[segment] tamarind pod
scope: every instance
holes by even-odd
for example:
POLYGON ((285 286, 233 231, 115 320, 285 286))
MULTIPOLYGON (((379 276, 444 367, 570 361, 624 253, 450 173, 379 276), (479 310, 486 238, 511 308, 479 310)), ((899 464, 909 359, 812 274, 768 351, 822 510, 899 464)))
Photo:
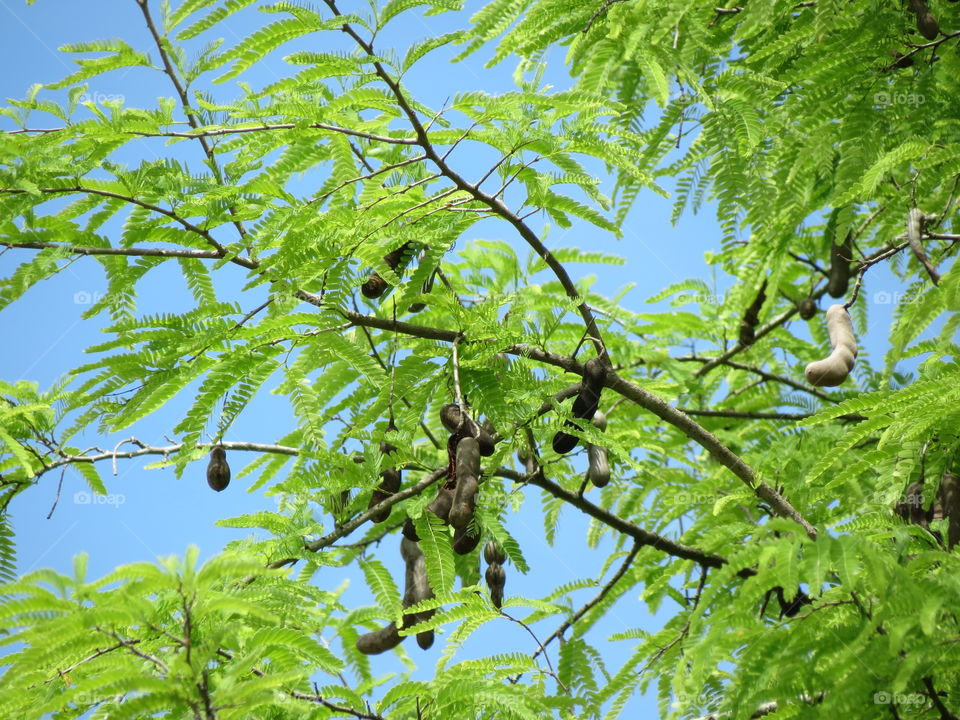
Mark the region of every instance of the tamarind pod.
POLYGON ((209 487, 218 492, 222 491, 228 486, 231 476, 231 472, 226 459, 225 449, 221 446, 216 446, 211 449, 209 456, 209 462, 206 472, 206 476, 209 487))
POLYGON ((455 552, 460 555, 466 555, 473 551, 479 543, 480 539, 479 532, 476 536, 469 535, 466 529, 460 530, 458 529, 455 534, 452 546, 455 552))
POLYGON ((448 522, 450 511, 453 503, 454 495, 454 490, 445 487, 441 487, 435 499, 428 505, 426 509, 432 512, 445 522, 448 522))
POLYGON ((755 298, 751 304, 746 310, 740 325, 739 338, 740 345, 746 346, 752 344, 755 339, 755 329, 759 319, 759 312, 766 299, 765 290, 768 282, 764 280, 755 298))
POLYGON ((606 375, 606 369, 600 357, 593 357, 584 364, 584 368, 580 391, 574 403, 572 411, 574 417, 582 419, 592 418, 598 408, 603 385, 606 375))
POLYGON ((815 386, 838 386, 846 379, 853 367, 858 352, 850 315, 841 304, 834 304, 826 311, 826 320, 831 344, 833 349, 830 355, 825 359, 809 363, 805 369, 805 375, 808 382, 815 386))
POLYGON ((810 298, 806 298, 798 304, 798 312, 801 318, 805 320, 809 320, 817 313, 817 304, 810 298))
POLYGON ((465 433, 478 440, 481 456, 490 457, 495 451, 495 442, 490 432, 475 422, 467 412, 462 412, 460 407, 455 403, 448 403, 441 408, 440 415, 441 422, 450 433, 465 433))
MULTIPOLYGON (((579 441, 577 437, 563 431, 558 431, 554 436, 552 440, 552 447, 555 452, 559 454, 565 454, 573 450, 577 445, 579 441)), ((568 420, 566 426, 576 427, 568 420)))
POLYGON ((395 647, 401 643, 403 639, 399 634, 398 629, 395 623, 391 623, 377 631, 369 632, 359 636, 356 641, 356 647, 359 652, 368 655, 378 654, 395 647))
POLYGON ((928 40, 934 40, 940 32, 938 23, 935 17, 931 13, 925 0, 910 0, 909 4, 911 9, 916 15, 917 28, 922 35, 928 40))
POLYGON ((496 542, 491 540, 486 543, 484 549, 484 559, 489 564, 504 564, 506 557, 500 546, 496 542))
POLYGON ((607 425, 607 418, 604 412, 598 410, 594 414, 592 418, 592 423, 596 428, 602 432, 606 431, 607 425))
POLYGON ((915 481, 907 486, 904 495, 899 503, 894 507, 894 512, 903 519, 908 522, 920 525, 926 528, 929 526, 930 512, 923 508, 923 481, 915 481))
POLYGON ((776 586, 773 588, 776 593, 780 610, 781 619, 784 616, 791 618, 795 616, 799 613, 803 606, 812 604, 811 598, 798 586, 796 594, 792 599, 786 600, 782 586, 776 586))
POLYGON ((452 506, 448 518, 449 524, 457 529, 463 529, 470 523, 474 514, 478 484, 476 477, 468 475, 462 475, 458 474, 457 485, 452 506))
POLYGON ((928 218, 922 211, 917 208, 912 208, 908 214, 907 227, 907 237, 913 253, 929 275, 934 285, 938 285, 941 277, 938 271, 930 262, 924 250, 921 240, 921 236, 924 223, 928 218))
POLYGON ((948 519, 947 538, 947 549, 952 550, 960 541, 960 478, 948 470, 943 476, 938 494, 943 510, 943 515, 948 519))
POLYGON ((499 564, 490 564, 487 568, 485 574, 485 579, 491 594, 491 600, 498 609, 502 607, 503 597, 503 592, 505 585, 505 569, 499 564))
MULTIPOLYGON (((464 475, 472 477, 476 480, 480 473, 480 454, 479 443, 476 438, 467 436, 459 440, 456 447, 457 490, 459 490, 459 480, 464 475)), ((455 496, 455 501, 463 499, 458 492, 455 496)))
POLYGON ((896 50, 891 50, 890 53, 894 60, 891 67, 899 69, 904 69, 913 65, 914 61, 912 57, 903 54, 896 50))
POLYGON ((419 538, 414 524, 410 518, 407 518, 402 528, 402 533, 405 538, 415 542, 419 542, 419 538))
POLYGON ((488 457, 493 455, 495 451, 495 446, 496 442, 494 438, 496 431, 489 419, 486 417, 479 427, 480 432, 477 437, 481 456, 488 457))
POLYGON ((434 640, 434 630, 429 630, 417 633, 416 637, 418 645, 421 649, 426 650, 433 646, 434 640))
POLYGON ((831 261, 828 278, 827 291, 834 298, 844 297, 848 289, 850 270, 850 262, 852 258, 852 235, 848 233, 843 243, 839 245, 831 242, 831 261))
MULTIPOLYGON (((398 491, 402 485, 401 473, 399 469, 391 467, 384 470, 380 473, 381 481, 379 486, 373 493, 368 504, 368 510, 372 508, 398 491)), ((387 520, 390 514, 390 508, 386 508, 371 516, 371 520, 376 524, 387 520)), ((395 452, 397 448, 393 445, 381 440, 380 447, 380 452, 385 455, 395 452)), ((394 429, 391 422, 390 429, 394 429)))
POLYGON ((586 476, 589 481, 596 487, 604 487, 610 481, 610 471, 607 450, 605 447, 599 446, 592 444, 587 444, 588 462, 588 468, 586 476))
MULTIPOLYGON (((373 299, 380 297, 386 291, 388 284, 378 273, 374 271, 369 276, 367 280, 361 287, 361 291, 364 296, 368 298, 373 299)), ((383 257, 384 264, 395 270, 406 253, 412 241, 408 241, 383 257)))
MULTIPOLYGON (((428 582, 425 559, 418 543, 402 538, 401 543, 401 554, 406 563, 405 590, 403 607, 406 608, 425 600, 433 598, 434 594, 428 582)), ((429 620, 434 614, 436 610, 428 610, 417 613, 405 614, 403 621, 404 628, 429 620)), ((432 630, 427 630, 416 634, 418 644, 423 650, 431 647, 434 641, 434 634, 432 630)))

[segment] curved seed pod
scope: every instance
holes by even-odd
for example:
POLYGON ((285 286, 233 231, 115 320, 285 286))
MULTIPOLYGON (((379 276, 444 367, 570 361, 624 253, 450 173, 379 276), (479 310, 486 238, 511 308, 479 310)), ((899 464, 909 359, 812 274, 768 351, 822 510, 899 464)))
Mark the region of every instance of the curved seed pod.
POLYGON ((816 313, 818 308, 815 302, 810 298, 806 298, 798 304, 798 311, 801 318, 805 320, 810 320, 816 313))
MULTIPOLYGON (((401 541, 401 555, 406 563, 405 584, 405 590, 403 602, 403 608, 410 607, 424 600, 433 598, 434 594, 427 579, 425 559, 419 544, 404 537, 401 541)), ((429 620, 434 614, 436 610, 430 610, 417 613, 404 614, 403 628, 411 627, 415 624, 429 620)), ((423 649, 427 649, 432 646, 434 639, 434 634, 432 630, 417 633, 417 644, 423 649)))
POLYGON ((368 655, 378 654, 395 647, 401 643, 403 638, 399 633, 395 623, 391 623, 377 631, 370 632, 359 636, 356 641, 356 647, 359 652, 368 655))
POLYGON ((812 604, 811 598, 798 586, 795 596, 789 600, 785 598, 782 586, 776 586, 773 588, 776 593, 780 610, 780 617, 786 617, 791 618, 795 616, 799 613, 803 606, 812 604))
MULTIPOLYGON (((379 486, 373 493, 368 504, 368 510, 372 508, 398 491, 402 485, 401 473, 399 469, 390 466, 380 473, 381 481, 379 486)), ((376 524, 387 520, 390 514, 390 508, 386 508, 372 516, 371 520, 376 524)), ((388 442, 380 441, 380 452, 385 455, 395 452, 397 448, 388 442)), ((387 429, 395 429, 392 424, 387 429)))
POLYGON ((755 339, 755 329, 759 320, 759 312, 766 299, 765 291, 768 281, 764 280, 753 302, 746 310, 740 325, 739 338, 740 345, 746 346, 752 344, 755 339))
POLYGON ((487 542, 484 548, 484 559, 489 564, 503 564, 507 558, 504 553, 497 543, 491 540, 487 542))
POLYGON ((930 11, 928 4, 925 0, 910 0, 909 4, 916 17, 917 28, 922 35, 928 40, 934 40, 940 32, 939 25, 935 17, 930 11))
MULTIPOLYGON (((365 283, 361 287, 361 291, 364 296, 368 298, 373 299, 380 297, 386 290, 388 286, 387 282, 376 272, 372 272, 365 283)), ((395 270, 399 265, 412 242, 408 241, 383 257, 384 264, 395 270)))
POLYGON ((501 608, 503 600, 503 592, 505 584, 505 570, 499 563, 491 564, 487 567, 485 574, 485 579, 491 593, 491 599, 495 607, 501 608))
POLYGON ((469 535, 466 529, 460 530, 458 529, 455 533, 452 545, 455 552, 460 555, 466 555, 473 551, 479 543, 480 539, 479 532, 476 536, 469 535))
POLYGON ((912 251, 917 259, 924 268, 930 277, 934 285, 938 285, 941 277, 938 271, 930 262, 924 250, 921 240, 921 236, 925 222, 932 217, 926 215, 917 208, 912 208, 908 214, 907 229, 907 237, 912 251))
POLYGON ((892 63, 892 67, 898 69, 904 69, 913 65, 914 61, 912 57, 903 54, 896 50, 892 49, 889 54, 894 58, 894 62, 892 63))
POLYGON ((850 272, 850 262, 852 258, 852 236, 848 233, 843 243, 839 245, 831 243, 831 261, 828 278, 827 291, 832 297, 837 298, 843 297, 846 293, 848 288, 850 272))
POLYGON ((225 449, 221 446, 216 446, 211 449, 206 474, 208 485, 214 490, 219 492, 223 490, 228 486, 231 476, 231 472, 225 456, 225 449))
POLYGON ((582 419, 592 418, 598 408, 603 385, 606 375, 606 369, 600 357, 593 357, 584 364, 583 374, 580 392, 574 403, 572 411, 574 417, 582 419))
MULTIPOLYGON (((558 431, 554 436, 552 440, 552 447, 555 452, 559 454, 565 454, 573 450, 579 442, 578 438, 563 431, 558 431)), ((569 420, 565 425, 575 427, 569 420)))
POLYGON ((432 512, 446 522, 448 521, 450 512, 454 498, 454 491, 444 486, 442 486, 434 500, 428 505, 426 509, 432 512))
POLYGON ((470 417, 469 413, 463 412, 461 422, 461 408, 455 403, 448 403, 441 408, 440 415, 441 422, 449 432, 465 434, 477 439, 482 457, 490 457, 495 451, 495 443, 490 432, 479 425, 470 417))
POLYGON ((466 527, 473 517, 478 487, 479 465, 480 454, 478 441, 471 437, 465 437, 460 440, 457 446, 456 459, 457 477, 452 506, 449 515, 449 523, 458 530, 466 527))
POLYGON ((948 541, 947 546, 950 551, 960 542, 960 477, 947 470, 942 479, 938 494, 943 511, 943 515, 948 519, 947 535, 948 541))
POLYGON ((838 386, 846 379, 853 367, 855 359, 858 353, 851 320, 847 311, 841 304, 834 304, 826 311, 826 317, 829 335, 833 351, 828 357, 822 360, 809 363, 805 369, 805 375, 808 382, 815 386, 838 386))
MULTIPOLYGON (((602 487, 609 483, 610 477, 607 448, 592 444, 587 444, 588 462, 587 478, 595 487, 602 487)), ((597 411, 594 416, 592 422, 601 432, 605 431, 607 424, 607 419, 604 413, 597 411)))

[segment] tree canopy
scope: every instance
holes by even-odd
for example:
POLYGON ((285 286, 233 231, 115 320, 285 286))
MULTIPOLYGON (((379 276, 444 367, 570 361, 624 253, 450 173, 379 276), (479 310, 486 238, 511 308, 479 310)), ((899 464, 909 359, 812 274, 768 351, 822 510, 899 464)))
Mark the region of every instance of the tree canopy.
POLYGON ((0 380, 0 555, 4 717, 73 718, 615 718, 638 693, 654 692, 663 718, 956 718, 960 713, 960 564, 951 550, 960 540, 960 369, 956 361, 960 279, 953 262, 960 165, 960 4, 940 0, 893 2, 494 0, 449 34, 418 39, 394 31, 411 14, 461 12, 458 0, 401 0, 369 5, 246 0, 133 1, 144 21, 141 35, 67 45, 77 71, 0 108, 0 248, 18 263, 0 282, 2 310, 81 259, 97 263, 109 288, 84 314, 107 332, 89 346, 90 356, 52 386, 0 380), (104 467, 145 459, 182 475, 204 466, 214 491, 241 484, 282 498, 281 504, 220 522, 259 531, 201 562, 195 547, 179 558, 135 563, 90 580, 81 554, 71 575, 43 569, 18 575, 9 515, 18 495, 48 490, 66 467, 81 475, 93 494, 111 491, 104 467), (620 256, 554 242, 549 230, 582 223, 621 237, 642 193, 670 197, 674 221, 709 205, 720 222, 707 260, 730 291, 694 275, 658 291, 655 312, 632 312, 595 277, 572 273, 573 264, 643 266, 644 248, 620 256), (520 511, 539 514, 547 543, 556 541, 562 511, 589 518, 583 544, 612 550, 584 581, 553 583, 549 569, 530 566, 509 522, 520 511), (515 88, 493 94, 462 75, 456 93, 436 107, 415 94, 406 79, 425 68, 440 77, 458 67, 437 60, 440 48, 514 67, 515 88), (91 82, 117 72, 163 79, 168 93, 147 107, 90 95, 91 82), (609 638, 630 650, 615 664, 598 649, 597 624, 615 607, 666 611, 661 628, 633 628, 609 638), (289 402, 289 429, 237 438, 231 430, 270 393, 289 402), (320 570, 358 566, 377 603, 357 608, 315 580, 320 570), (534 645, 465 658, 463 645, 505 621, 528 629, 534 645), (144 312, 138 302, 151 274, 173 266, 184 290, 164 312, 144 312), (180 406, 162 447, 135 437, 140 422, 180 406), (872 320, 892 300, 895 308, 882 347, 861 342, 872 320), (545 590, 535 598, 509 592, 511 573, 535 573, 545 590), (252 35, 223 41, 234 16, 263 15, 252 35), (251 70, 281 58, 285 71, 266 85, 248 82, 251 70), (543 77, 559 60, 570 74, 569 87, 553 88, 543 77), (122 432, 135 436, 111 451, 84 442, 122 432), (399 653, 406 672, 382 674, 380 652, 399 653), (885 268, 898 279, 893 294, 870 283, 885 268))

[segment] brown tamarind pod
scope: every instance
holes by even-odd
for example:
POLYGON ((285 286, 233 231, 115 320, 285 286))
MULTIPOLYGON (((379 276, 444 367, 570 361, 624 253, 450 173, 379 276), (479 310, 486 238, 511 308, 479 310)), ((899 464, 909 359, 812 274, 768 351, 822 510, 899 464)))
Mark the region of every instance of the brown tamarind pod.
MULTIPOLYGON (((558 431, 554 436, 552 440, 552 447, 555 452, 559 454, 565 454, 573 450, 577 445, 579 441, 577 437, 563 431, 558 431)), ((576 427, 568 420, 566 426, 576 427)))
MULTIPOLYGON (((424 600, 433 598, 434 594, 427 579, 425 559, 419 544, 403 537, 400 548, 406 566, 405 579, 405 589, 403 601, 403 607, 408 608, 424 600)), ((434 615, 435 609, 417 613, 405 614, 402 627, 407 628, 430 619, 434 615)), ((434 643, 434 634, 432 630, 417 633, 417 644, 423 649, 428 649, 434 643)))
POLYGON ((850 272, 850 264, 852 257, 852 236, 848 233, 843 243, 839 245, 831 243, 831 261, 828 278, 827 291, 832 297, 837 298, 843 297, 846 293, 848 288, 850 272))
MULTIPOLYGON (((380 297, 386 290, 389 284, 375 271, 370 274, 367 280, 361 287, 361 291, 364 296, 368 298, 373 299, 380 297)), ((412 242, 408 241, 383 257, 384 264, 395 270, 399 265, 412 242)))
POLYGON ((744 346, 751 345, 755 339, 755 329, 759 320, 759 312, 766 298, 765 291, 768 282, 764 280, 754 300, 746 310, 740 325, 739 336, 739 343, 744 346))
POLYGON ((503 599, 503 591, 505 584, 505 569, 498 563, 493 563, 488 566, 485 573, 485 579, 491 593, 491 599, 495 607, 501 608, 503 599))
POLYGON ((573 416, 581 419, 592 418, 598 408, 603 385, 606 375, 606 369, 602 360, 597 356, 587 361, 584 366, 581 388, 572 408, 573 416))
POLYGON ((939 25, 935 17, 930 11, 928 4, 925 0, 910 0, 909 4, 916 17, 917 30, 928 40, 934 40, 940 32, 939 25))
POLYGON ((480 535, 470 535, 466 529, 462 529, 455 532, 452 546, 455 552, 460 555, 466 555, 473 551, 479 543, 480 539, 480 535))
POLYGON ((395 647, 401 643, 403 639, 399 634, 398 629, 395 623, 390 624, 376 631, 366 633, 358 637, 355 644, 358 651, 367 655, 379 654, 395 647))
POLYGON ((806 298, 798 303, 798 312, 801 318, 805 320, 810 320, 816 313, 818 308, 815 302, 810 298, 806 298))
POLYGON ((506 558, 505 554, 496 542, 491 540, 486 543, 484 549, 484 559, 489 564, 502 564, 505 562, 506 558))
MULTIPOLYGON (((368 504, 368 511, 394 494, 400 489, 402 482, 400 470, 391 466, 380 473, 381 481, 378 487, 373 493, 368 504)), ((386 508, 371 516, 371 520, 376 524, 387 520, 390 514, 390 508, 386 508)), ((396 446, 381 440, 380 451, 384 456, 396 451, 396 446)), ((387 430, 395 429, 392 422, 387 430)))
POLYGON ((432 512, 445 522, 448 522, 450 511, 453 504, 454 495, 454 491, 442 485, 435 499, 428 505, 426 509, 432 512))
POLYGON ((456 463, 457 475, 452 506, 448 518, 451 525, 457 529, 464 529, 472 519, 476 502, 480 469, 480 453, 478 440, 469 436, 461 439, 457 445, 456 452, 456 463))
POLYGON ((467 434, 478 440, 481 456, 488 457, 495 453, 495 444, 492 434, 486 429, 475 422, 467 412, 462 412, 460 407, 455 403, 448 403, 441 408, 440 415, 441 422, 448 431, 452 433, 467 434))
POLYGON ((891 50, 890 53, 894 60, 891 67, 898 69, 904 69, 913 65, 914 61, 912 57, 903 54, 896 50, 891 50))
POLYGON ((223 490, 228 486, 231 476, 231 472, 225 456, 225 449, 219 445, 212 448, 209 455, 209 461, 206 473, 208 485, 214 490, 218 492, 223 490))
POLYGON ((960 477, 954 474, 948 470, 942 478, 938 494, 938 498, 942 507, 943 516, 948 519, 947 534, 947 549, 952 550, 960 541, 960 477))
MULTIPOLYGON (((607 449, 602 446, 591 444, 587 444, 588 465, 586 477, 595 487, 604 487, 610 481, 610 472, 607 449)), ((601 432, 605 431, 607 424, 607 419, 604 413, 597 411, 594 416, 592 422, 601 432)))
POLYGON ((405 521, 402 527, 402 533, 405 538, 415 542, 419 542, 419 538, 413 521, 408 517, 405 521))

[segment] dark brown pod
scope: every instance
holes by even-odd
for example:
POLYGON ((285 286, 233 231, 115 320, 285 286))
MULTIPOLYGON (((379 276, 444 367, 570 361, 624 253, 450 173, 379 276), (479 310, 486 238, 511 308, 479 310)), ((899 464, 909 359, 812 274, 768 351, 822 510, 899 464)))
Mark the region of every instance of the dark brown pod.
POLYGON ((394 623, 391 623, 377 631, 366 633, 358 637, 356 643, 356 647, 359 652, 368 655, 378 654, 395 647, 401 643, 403 639, 394 623))
POLYGON ((371 299, 376 299, 383 295, 387 288, 387 283, 378 273, 373 272, 361 286, 361 291, 364 296, 371 299))
POLYGON ((848 288, 850 272, 850 264, 852 257, 852 239, 849 233, 841 245, 831 243, 831 261, 828 278, 827 291, 832 297, 837 298, 843 297, 846 293, 848 288))
POLYGON ((466 529, 456 531, 452 545, 454 550, 457 554, 464 555, 468 554, 476 548, 480 540, 479 533, 475 536, 469 535, 466 529))
POLYGON ((740 325, 739 336, 739 343, 743 346, 751 345, 755 339, 755 329, 759 320, 759 312, 766 298, 765 291, 767 284, 766 280, 764 280, 754 300, 746 310, 740 325))
POLYGON ((604 381, 606 376, 606 369, 600 357, 593 357, 585 363, 580 391, 574 403, 572 411, 574 417, 582 419, 592 418, 598 408, 604 381))
POLYGON ((453 503, 454 495, 454 490, 442 486, 434 500, 427 506, 427 510, 431 511, 445 522, 448 521, 451 508, 453 503))
POLYGON ((894 60, 892 67, 899 69, 904 69, 913 65, 914 61, 912 57, 903 54, 896 50, 891 50, 890 53, 894 60))
POLYGON ((409 307, 409 312, 413 313, 417 313, 422 311, 426 306, 426 304, 422 302, 412 303, 409 307))
POLYGON ((219 492, 223 490, 228 486, 231 476, 231 472, 225 456, 225 449, 220 446, 215 446, 210 451, 208 467, 206 473, 208 485, 214 490, 219 492))
POLYGON ((485 574, 485 580, 491 592, 491 599, 495 607, 501 608, 503 599, 503 591, 505 584, 505 569, 499 564, 490 564, 487 568, 485 574))
MULTIPOLYGON (((579 442, 578 438, 563 431, 558 431, 554 436, 552 440, 552 447, 554 451, 559 454, 565 454, 573 450, 579 442)), ((565 425, 574 426, 569 421, 565 425)))
POLYGON ((504 564, 506 557, 502 550, 496 542, 491 540, 484 546, 484 559, 489 564, 504 564))
POLYGON ((402 528, 402 533, 405 538, 415 542, 419 542, 419 537, 416 531, 415 525, 411 519, 407 517, 402 528))
POLYGON ((817 312, 817 304, 810 298, 806 298, 798 304, 798 311, 801 318, 805 320, 809 320, 815 316, 817 312))
MULTIPOLYGON (((391 467, 380 472, 381 481, 379 486, 373 493, 368 504, 368 511, 394 494, 400 489, 402 482, 401 473, 399 469, 391 467)), ((391 508, 387 508, 371 515, 371 520, 375 523, 383 522, 389 518, 391 508)), ((380 450, 382 454, 387 455, 396 451, 396 447, 389 443, 381 441, 380 450)))
POLYGON ((786 600, 782 587, 776 586, 774 590, 777 596, 778 603, 780 606, 780 616, 792 618, 798 614, 803 606, 812 604, 812 600, 798 586, 796 594, 791 600, 786 600))
MULTIPOLYGON (((403 608, 410 607, 424 600, 431 599, 434 595, 427 578, 425 560, 421 549, 417 543, 404 538, 401 542, 401 555, 406 563, 405 584, 405 590, 403 602, 403 608)), ((435 610, 404 614, 403 627, 408 628, 430 619, 434 615, 435 610)), ((431 647, 434 641, 434 634, 432 630, 427 630, 416 634, 418 644, 423 650, 431 647)))
POLYGON ((440 415, 441 422, 449 432, 465 434, 477 439, 482 457, 490 457, 495 451, 495 443, 490 432, 476 423, 467 412, 463 412, 461 421, 461 408, 455 403, 448 403, 441 408, 440 415))
POLYGON ((451 525, 459 530, 465 528, 472 519, 476 502, 480 464, 479 442, 475 438, 467 436, 461 439, 457 445, 456 454, 456 465, 457 477, 452 506, 449 515, 449 521, 451 525))

